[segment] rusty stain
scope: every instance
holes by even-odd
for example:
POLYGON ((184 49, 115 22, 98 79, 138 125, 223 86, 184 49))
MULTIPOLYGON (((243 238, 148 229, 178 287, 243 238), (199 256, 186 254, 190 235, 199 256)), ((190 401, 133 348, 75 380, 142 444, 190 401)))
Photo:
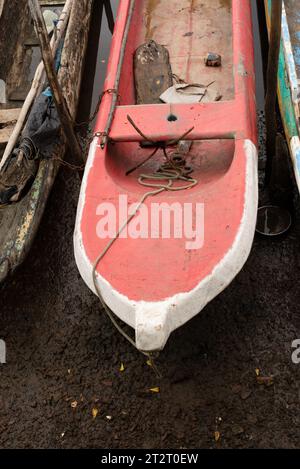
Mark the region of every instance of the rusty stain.
POLYGON ((191 0, 191 4, 190 9, 191 13, 194 13, 196 10, 196 0, 191 0))
POLYGON ((229 10, 231 10, 232 4, 232 0, 219 0, 221 7, 226 8, 229 10))
POLYGON ((155 11, 161 0, 148 0, 146 8, 146 12, 145 16, 146 18, 146 35, 145 40, 148 41, 153 38, 155 27, 152 27, 152 16, 155 11))

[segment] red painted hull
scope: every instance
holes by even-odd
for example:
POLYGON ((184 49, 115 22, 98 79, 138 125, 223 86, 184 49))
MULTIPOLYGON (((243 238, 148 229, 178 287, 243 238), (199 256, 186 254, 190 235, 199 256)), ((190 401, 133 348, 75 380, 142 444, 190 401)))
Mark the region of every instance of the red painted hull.
MULTIPOLYGON (((232 0, 231 18, 233 48, 231 60, 226 65, 226 50, 223 81, 220 74, 220 82, 229 98, 217 103, 186 105, 158 105, 136 106, 134 102, 134 87, 132 59, 134 50, 151 34, 151 28, 145 24, 144 15, 151 2, 144 1, 137 2, 131 19, 119 86, 120 102, 114 111, 114 115, 109 131, 109 143, 101 148, 102 136, 95 138, 91 150, 82 187, 75 232, 75 252, 78 265, 84 279, 93 291, 92 270, 93 264, 109 240, 100 238, 97 229, 99 222, 99 205, 107 203, 115 205, 117 220, 120 215, 120 198, 125 197, 129 204, 138 202, 147 190, 138 183, 138 175, 155 171, 164 158, 160 152, 140 170, 127 177, 126 171, 149 155, 151 150, 142 149, 139 144, 142 139, 128 121, 128 113, 144 134, 155 140, 177 139, 193 126, 188 138, 194 141, 188 160, 198 184, 190 190, 179 192, 165 192, 147 200, 145 204, 150 214, 153 203, 202 205, 204 212, 204 238, 200 249, 187 249, 187 238, 146 237, 141 239, 123 238, 116 241, 97 268, 99 285, 104 299, 115 314, 135 328, 138 348, 149 350, 162 348, 171 332, 200 311, 208 302, 228 285, 247 259, 254 235, 257 203, 257 146, 253 43, 250 1, 232 0), (176 122, 169 122, 167 118, 171 113, 177 116, 176 122), (232 86, 230 80, 233 65, 232 86)), ((105 90, 114 89, 121 58, 120 46, 128 24, 131 1, 121 0, 118 14, 105 86, 105 90)), ((202 59, 195 57, 192 41, 181 44, 181 40, 172 46, 174 63, 181 75, 185 72, 185 80, 194 79, 195 64, 202 59)), ((103 133, 106 127, 114 97, 112 93, 105 93, 96 125, 96 132, 103 133)), ((176 34, 197 27, 197 14, 192 8, 184 17, 188 24, 177 25, 176 34)), ((171 23, 166 18, 162 34, 170 34, 171 23)), ((173 11, 185 2, 174 1, 164 5, 172 5, 173 11)))

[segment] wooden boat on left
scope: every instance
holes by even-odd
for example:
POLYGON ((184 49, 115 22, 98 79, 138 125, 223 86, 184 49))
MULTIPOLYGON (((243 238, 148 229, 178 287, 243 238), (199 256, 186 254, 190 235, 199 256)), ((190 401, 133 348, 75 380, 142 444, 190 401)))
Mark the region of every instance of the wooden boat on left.
MULTIPOLYGON (((32 185, 26 195, 18 202, 3 207, 0 211, 0 283, 23 262, 32 244, 43 214, 47 200, 59 168, 59 160, 64 158, 66 147, 65 139, 61 136, 60 143, 49 157, 39 160, 37 172, 32 185)), ((19 57, 27 47, 23 47, 29 35, 28 31, 33 31, 30 22, 30 15, 27 4, 27 0, 2 0, 1 6, 0 29, 0 91, 2 104, 0 106, 0 152, 4 150, 7 141, 13 129, 13 124, 18 117, 20 109, 26 96, 23 85, 22 93, 15 92, 20 90, 19 81, 24 78, 24 70, 17 69, 19 63, 28 65, 28 55, 19 57), (7 84, 14 81, 18 82, 13 84, 14 93, 8 93, 7 84)), ((73 0, 61 54, 61 66, 58 75, 60 85, 65 96, 71 117, 75 119, 87 45, 93 0, 73 0)), ((27 83, 27 92, 31 83, 27 83)), ((63 1, 57 3, 63 6, 63 1)), ((39 2, 43 5, 47 2, 39 2)), ((60 22, 57 27, 61 27, 60 22)))

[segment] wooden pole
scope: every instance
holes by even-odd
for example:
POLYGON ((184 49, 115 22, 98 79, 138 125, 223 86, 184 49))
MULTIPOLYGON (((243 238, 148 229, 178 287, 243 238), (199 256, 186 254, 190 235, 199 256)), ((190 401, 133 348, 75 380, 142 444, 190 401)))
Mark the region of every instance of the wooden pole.
POLYGON ((265 185, 268 186, 271 179, 273 159, 276 151, 277 120, 276 113, 277 88, 278 78, 278 68, 281 39, 282 9, 282 0, 273 0, 272 3, 271 16, 270 39, 267 74, 267 89, 265 107, 266 128, 267 136, 266 148, 267 150, 267 158, 265 180, 265 185))
POLYGON ((113 34, 114 30, 114 18, 112 9, 110 0, 104 0, 105 11, 106 13, 109 29, 112 34, 113 34))
POLYGON ((44 64, 48 80, 50 85, 65 137, 71 150, 76 164, 78 165, 82 164, 83 158, 83 153, 81 149, 74 130, 70 113, 58 82, 58 78, 55 70, 53 57, 49 41, 46 27, 39 2, 38 0, 29 0, 29 5, 34 24, 40 41, 41 51, 44 64))

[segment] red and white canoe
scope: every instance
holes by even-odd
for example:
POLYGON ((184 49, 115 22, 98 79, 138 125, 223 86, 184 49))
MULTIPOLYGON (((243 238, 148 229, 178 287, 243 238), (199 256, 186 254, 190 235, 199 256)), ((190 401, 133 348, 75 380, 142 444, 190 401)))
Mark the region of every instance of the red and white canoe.
POLYGON ((187 235, 166 237, 157 230, 138 236, 137 220, 133 219, 121 237, 114 242, 97 267, 96 283, 103 299, 115 315, 134 329, 138 349, 145 351, 161 350, 172 332, 201 311, 205 305, 225 289, 242 268, 250 252, 255 231, 258 197, 256 111, 252 24, 250 0, 137 0, 121 0, 115 27, 103 98, 96 126, 97 133, 91 146, 80 195, 74 240, 77 265, 86 284, 96 293, 93 277, 94 262, 116 232, 115 222, 107 219, 107 227, 110 231, 105 239, 99 229, 105 225, 103 218, 105 210, 112 218, 114 206, 117 219, 125 220, 124 204, 138 203, 147 189, 139 183, 139 175, 156 170, 165 158, 161 150, 139 170, 126 177, 126 172, 149 155, 153 150, 140 145, 143 138, 128 121, 128 115, 147 137, 155 141, 167 141, 179 139, 191 128, 187 139, 194 141, 187 159, 197 183, 194 187, 184 191, 165 191, 146 200, 143 207, 144 222, 146 209, 150 226, 153 204, 165 204, 164 207, 193 207, 192 219, 196 224, 199 213, 203 224, 190 240, 187 235), (138 47, 152 38, 169 50, 173 72, 189 83, 215 83, 223 98, 220 102, 189 104, 158 104, 136 105, 133 68, 133 55, 138 47), (222 68, 205 67, 203 58, 209 52, 218 52, 223 58, 222 68), (191 246, 198 237, 200 242, 197 248, 191 246))

